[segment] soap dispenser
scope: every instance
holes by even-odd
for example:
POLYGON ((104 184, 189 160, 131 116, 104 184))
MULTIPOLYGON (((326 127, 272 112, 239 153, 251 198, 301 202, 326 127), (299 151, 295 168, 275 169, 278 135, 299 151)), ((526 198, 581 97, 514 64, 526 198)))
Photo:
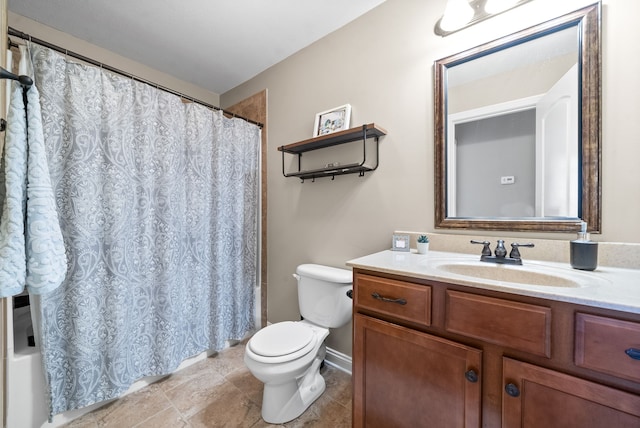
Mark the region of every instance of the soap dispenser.
POLYGON ((587 223, 583 221, 581 224, 581 229, 576 240, 570 241, 570 263, 572 268, 591 271, 596 269, 597 265, 598 249, 598 243, 590 240, 589 234, 587 231, 587 223))

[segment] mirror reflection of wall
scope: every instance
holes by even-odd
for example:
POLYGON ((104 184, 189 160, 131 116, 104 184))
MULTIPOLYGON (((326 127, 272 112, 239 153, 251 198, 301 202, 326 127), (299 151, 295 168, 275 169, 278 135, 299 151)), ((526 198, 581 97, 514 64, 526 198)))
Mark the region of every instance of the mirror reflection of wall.
POLYGON ((459 124, 455 126, 456 140, 456 195, 449 199, 457 201, 455 208, 450 206, 451 215, 462 217, 532 217, 535 213, 535 109, 521 111, 459 124))
POLYGON ((572 27, 531 40, 527 42, 472 59, 447 68, 447 87, 448 95, 447 104, 448 114, 453 114, 468 110, 496 104, 545 93, 572 67, 578 63, 578 33, 576 28, 572 27))
POLYGON ((578 193, 578 91, 579 87, 577 29, 573 27, 545 35, 447 68, 448 146, 448 167, 449 186, 447 212, 450 217, 497 217, 501 218, 560 217, 578 217, 578 193), (563 82, 562 93, 549 100, 546 94, 557 93, 558 82, 563 82), (576 177, 568 177, 569 170, 576 177))
POLYGON ((453 217, 578 217, 579 150, 578 126, 578 82, 577 65, 573 65, 544 95, 529 97, 449 115, 448 128, 448 153, 449 189, 447 213, 453 217), (524 140, 528 143, 527 150, 522 149, 524 140), (518 181, 515 175, 508 175, 509 171, 518 173, 518 181))

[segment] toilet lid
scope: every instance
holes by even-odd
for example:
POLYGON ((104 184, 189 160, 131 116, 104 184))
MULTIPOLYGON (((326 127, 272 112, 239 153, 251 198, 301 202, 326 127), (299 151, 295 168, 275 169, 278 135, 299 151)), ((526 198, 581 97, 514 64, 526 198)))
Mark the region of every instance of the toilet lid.
POLYGON ((304 324, 299 322, 284 321, 266 327, 257 332, 251 339, 249 343, 252 351, 257 354, 267 357, 275 357, 290 354, 300 350, 309 344, 314 337, 312 329, 304 324))

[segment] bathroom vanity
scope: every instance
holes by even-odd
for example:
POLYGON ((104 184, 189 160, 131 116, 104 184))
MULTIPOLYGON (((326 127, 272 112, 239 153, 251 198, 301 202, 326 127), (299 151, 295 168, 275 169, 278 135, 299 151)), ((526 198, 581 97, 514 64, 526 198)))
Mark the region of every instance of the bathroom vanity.
POLYGON ((640 427, 640 270, 601 267, 593 272, 574 271, 566 264, 525 261, 525 266, 507 266, 481 263, 472 255, 432 251, 425 255, 385 251, 348 262, 354 275, 353 414, 353 427, 553 427, 640 427))

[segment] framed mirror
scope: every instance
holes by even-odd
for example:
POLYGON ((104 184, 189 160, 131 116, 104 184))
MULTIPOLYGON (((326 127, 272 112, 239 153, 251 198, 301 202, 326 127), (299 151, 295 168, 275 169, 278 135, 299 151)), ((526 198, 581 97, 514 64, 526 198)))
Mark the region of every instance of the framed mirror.
POLYGON ((586 221, 590 232, 600 232, 601 192, 600 176, 601 140, 600 84, 601 78, 600 30, 601 4, 597 3, 561 17, 435 62, 435 228, 525 231, 545 231, 566 232, 579 230, 581 221, 586 221))

